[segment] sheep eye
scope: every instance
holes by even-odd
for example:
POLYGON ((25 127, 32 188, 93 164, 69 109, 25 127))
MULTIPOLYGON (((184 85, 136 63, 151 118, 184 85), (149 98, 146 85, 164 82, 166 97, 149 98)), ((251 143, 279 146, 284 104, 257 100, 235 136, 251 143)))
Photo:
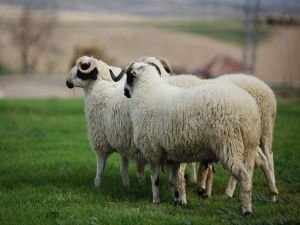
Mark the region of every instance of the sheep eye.
POLYGON ((136 77, 136 73, 131 71, 128 73, 128 76, 136 77))

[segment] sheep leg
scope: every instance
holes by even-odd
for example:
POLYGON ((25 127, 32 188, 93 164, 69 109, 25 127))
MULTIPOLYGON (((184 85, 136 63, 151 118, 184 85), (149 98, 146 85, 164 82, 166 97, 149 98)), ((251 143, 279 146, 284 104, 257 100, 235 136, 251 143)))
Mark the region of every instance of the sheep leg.
POLYGON ((198 195, 202 198, 207 198, 206 189, 206 182, 209 170, 208 167, 208 163, 206 162, 200 162, 199 170, 198 170, 197 187, 197 191, 198 195))
POLYGON ((98 152, 96 152, 97 167, 96 172, 95 183, 95 187, 99 187, 101 184, 102 175, 105 167, 107 156, 107 154, 98 152))
MULTIPOLYGON (((242 206, 242 211, 243 215, 250 215, 252 212, 252 177, 254 165, 255 157, 255 155, 251 158, 251 151, 246 151, 249 153, 244 161, 244 165, 241 159, 236 159, 235 157, 228 155, 226 156, 231 160, 226 160, 222 158, 220 158, 220 160, 223 166, 228 169, 231 173, 237 180, 240 186, 240 194, 242 206)), ((255 150, 254 153, 255 154, 255 150)))
POLYGON ((122 156, 121 158, 120 167, 120 172, 122 179, 124 187, 129 187, 129 180, 128 173, 128 169, 129 159, 128 161, 127 157, 122 156))
MULTIPOLYGON (((235 168, 231 171, 232 173, 236 178, 239 183, 240 187, 240 195, 242 206, 242 211, 243 215, 250 215, 252 212, 252 201, 251 203, 252 197, 252 183, 251 174, 248 173, 246 168, 248 167, 250 173, 250 169, 249 166, 243 165, 241 161, 232 167, 235 168)), ((253 159, 253 163, 254 165, 254 161, 253 159)), ((249 163, 246 164, 250 165, 249 163)))
POLYGON ((185 175, 186 163, 183 163, 179 164, 172 164, 170 169, 169 167, 170 174, 169 172, 169 179, 170 185, 173 190, 174 202, 174 204, 180 203, 183 204, 187 204, 185 186, 185 175))
POLYGON ((214 165, 213 163, 209 163, 208 166, 208 172, 206 182, 206 191, 207 197, 210 197, 212 192, 213 181, 214 175, 214 165))
MULTIPOLYGON (((180 195, 179 197, 178 183, 178 179, 177 172, 179 176, 179 172, 178 167, 180 167, 176 165, 172 165, 170 169, 169 177, 169 181, 170 185, 173 190, 174 202, 173 200, 174 204, 178 204, 179 203, 179 199, 180 195)), ((182 177, 182 170, 180 173, 182 177)))
POLYGON ((145 175, 144 171, 145 167, 145 162, 142 160, 138 160, 136 161, 137 167, 137 176, 139 180, 140 181, 144 181, 145 179, 145 175))
POLYGON ((276 187, 276 183, 274 166, 273 153, 271 149, 272 149, 272 141, 274 125, 276 114, 276 110, 273 116, 273 121, 268 121, 265 125, 264 133, 262 134, 260 146, 262 147, 262 152, 266 158, 268 167, 271 172, 272 177, 272 181, 270 184, 270 178, 267 177, 267 173, 266 168, 262 167, 266 165, 261 166, 262 169, 266 177, 271 195, 273 201, 276 201, 276 198, 278 194, 278 191, 276 187))
POLYGON ((151 164, 151 177, 152 187, 153 199, 153 203, 158 203, 160 202, 159 191, 159 177, 160 165, 155 164, 151 164))
POLYGON ((270 152, 271 168, 272 175, 275 187, 276 191, 277 189, 277 194, 273 195, 272 196, 272 200, 274 203, 277 199, 277 196, 279 192, 278 191, 277 187, 276 186, 275 171, 274 167, 273 152, 270 152))
MULTIPOLYGON (((185 185, 185 171, 187 164, 185 163, 181 163, 179 167, 178 174, 178 186, 180 202, 183 204, 187 204, 186 196, 185 185)), ((170 183, 171 185, 171 182, 170 183)))
POLYGON ((276 197, 278 193, 277 187, 276 187, 274 178, 273 174, 274 170, 271 170, 273 169, 269 167, 268 161, 266 157, 260 148, 259 147, 256 157, 255 162, 257 166, 260 166, 264 174, 267 181, 269 190, 273 201, 276 201, 276 197))
POLYGON ((235 177, 231 175, 228 182, 227 187, 225 191, 225 194, 226 196, 231 198, 233 196, 236 186, 237 182, 235 178, 233 178, 235 177))
POLYGON ((196 167, 196 163, 195 162, 187 164, 189 165, 190 175, 190 179, 188 180, 192 183, 196 184, 197 182, 197 178, 196 167))
POLYGON ((242 211, 243 215, 250 215, 252 212, 252 181, 254 168, 255 162, 255 156, 256 152, 254 149, 253 151, 249 151, 249 153, 248 157, 244 160, 244 164, 248 174, 248 177, 245 179, 240 180, 241 189, 240 190, 242 202, 242 211), (252 154, 253 156, 253 157, 251 156, 252 154))
MULTIPOLYGON (((262 170, 264 174, 267 181, 269 190, 271 194, 273 202, 274 201, 276 201, 276 196, 278 193, 273 174, 274 170, 273 171, 270 167, 269 169, 268 161, 266 157, 260 148, 258 148, 258 149, 255 160, 255 165, 260 167, 262 170)), ((228 183, 225 193, 228 197, 232 197, 234 193, 236 185, 237 182, 233 176, 231 176, 228 183)))

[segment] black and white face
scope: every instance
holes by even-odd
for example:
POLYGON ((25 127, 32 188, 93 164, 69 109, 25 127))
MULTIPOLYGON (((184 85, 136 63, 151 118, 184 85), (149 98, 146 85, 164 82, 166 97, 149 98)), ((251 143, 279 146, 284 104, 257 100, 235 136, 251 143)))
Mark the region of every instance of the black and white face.
POLYGON ((95 58, 85 56, 78 59, 75 66, 71 69, 70 73, 66 81, 66 84, 68 88, 80 87, 84 88, 88 85, 90 81, 94 81, 97 80, 98 74, 98 70, 96 66, 95 65, 95 58))
POLYGON ((124 94, 127 98, 131 98, 133 90, 137 81, 141 79, 142 76, 152 76, 153 73, 157 73, 158 76, 162 75, 161 74, 161 72, 158 66, 153 63, 137 62, 131 64, 130 65, 126 70, 126 76, 127 74, 126 82, 124 88, 124 94))

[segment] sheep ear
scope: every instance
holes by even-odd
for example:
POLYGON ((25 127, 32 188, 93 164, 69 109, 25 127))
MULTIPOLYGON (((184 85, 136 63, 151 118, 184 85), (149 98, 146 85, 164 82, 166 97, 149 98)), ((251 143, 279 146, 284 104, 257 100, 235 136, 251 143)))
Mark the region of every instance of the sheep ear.
POLYGON ((111 77, 109 72, 108 74, 104 73, 106 74, 101 74, 102 81, 103 80, 111 81, 111 77))
POLYGON ((172 68, 169 62, 165 59, 161 57, 158 57, 159 61, 160 61, 164 68, 167 73, 172 74, 173 73, 172 68))

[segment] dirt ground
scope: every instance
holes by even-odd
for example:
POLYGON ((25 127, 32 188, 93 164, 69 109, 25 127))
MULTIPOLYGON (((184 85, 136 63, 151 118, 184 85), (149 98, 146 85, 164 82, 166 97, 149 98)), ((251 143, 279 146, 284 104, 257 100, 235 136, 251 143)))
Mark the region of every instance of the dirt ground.
POLYGON ((9 76, 0 76, 0 98, 47 98, 51 97, 56 98, 71 98, 83 96, 83 90, 79 88, 68 89, 65 84, 65 76, 59 75, 53 75, 49 76, 37 75, 36 76, 30 75, 11 75, 9 76))
MULTIPOLYGON (((162 56, 169 60, 174 67, 181 67, 192 70, 207 62, 217 55, 227 55, 237 60, 242 60, 242 48, 238 46, 202 36, 163 30, 135 24, 135 22, 142 22, 145 18, 127 15, 121 16, 107 16, 103 17, 71 12, 60 12, 58 25, 53 35, 52 42, 52 47, 42 54, 38 70, 38 74, 62 74, 49 76, 43 75, 30 76, 16 75, 8 77, 4 76, 0 77, 0 97, 66 97, 81 96, 83 91, 79 90, 72 92, 65 87, 65 77, 69 70, 74 48, 77 44, 92 44, 104 46, 106 53, 114 59, 115 65, 122 66, 141 56, 147 55, 162 56)), ((259 44, 257 52, 257 62, 255 75, 274 86, 287 85, 300 87, 300 27, 279 29, 270 38, 259 44)), ((3 63, 12 67, 19 67, 19 58, 17 48, 12 42, 8 27, 0 23, 0 31, 1 35, 0 42, 1 49, 0 58, 3 63)), ((0 6, 0 19, 8 21, 17 18, 18 10, 0 6)))

